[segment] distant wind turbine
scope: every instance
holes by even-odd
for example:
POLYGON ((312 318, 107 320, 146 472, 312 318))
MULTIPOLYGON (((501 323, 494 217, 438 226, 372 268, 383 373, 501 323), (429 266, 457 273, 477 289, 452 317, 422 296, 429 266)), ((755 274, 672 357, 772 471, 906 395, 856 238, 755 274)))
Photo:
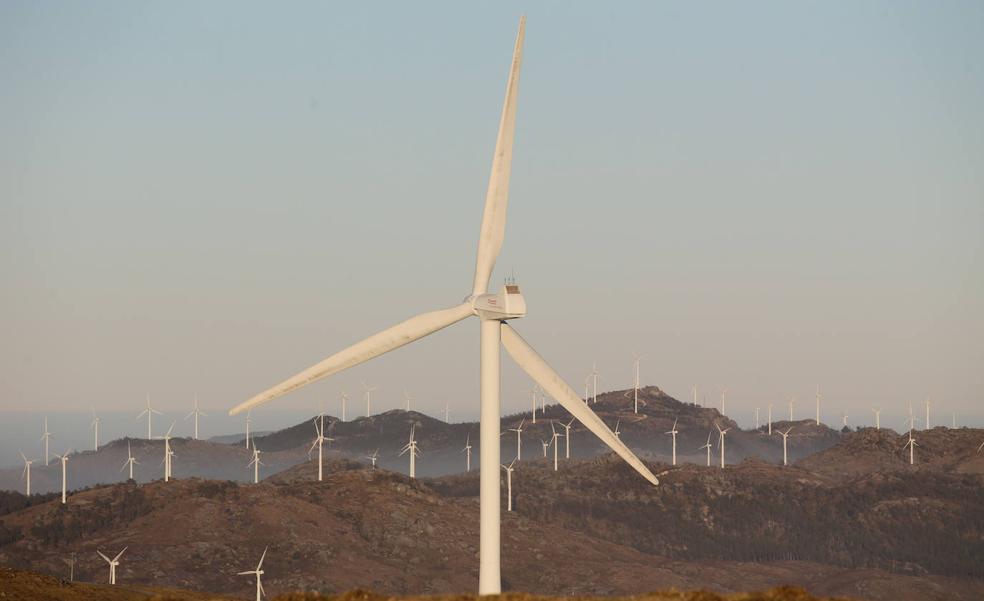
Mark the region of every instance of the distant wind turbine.
POLYGON ((532 423, 535 424, 536 422, 537 405, 537 401, 538 385, 533 385, 535 386, 531 389, 532 399, 532 423))
POLYGON ((768 435, 772 436, 772 412, 773 404, 769 402, 768 409, 768 420, 767 418, 768 426, 768 435))
POLYGON ((405 400, 405 411, 410 413, 411 409, 411 397, 406 389, 406 388, 403 389, 403 393, 405 400))
POLYGON ((820 426, 820 413, 821 393, 819 384, 817 384, 816 391, 816 415, 815 417, 816 425, 820 426))
POLYGON ((543 458, 547 458, 547 451, 550 445, 550 440, 548 439, 541 439, 542 450, 543 454, 543 458))
POLYGON ((167 482, 172 478, 172 458, 174 454, 170 446, 171 434, 175 424, 173 421, 171 426, 167 431, 164 436, 159 437, 165 441, 164 453, 164 457, 162 464, 164 467, 164 481, 167 482))
POLYGON ((136 417, 139 419, 145 415, 147 416, 147 438, 148 440, 152 439, 152 415, 162 415, 162 413, 152 408, 149 393, 147 393, 146 400, 146 408, 136 417))
POLYGON ((523 426, 525 422, 525 418, 523 418, 520 423, 516 428, 511 428, 507 431, 516 432, 517 438, 517 452, 515 460, 521 460, 521 435, 523 430, 523 426))
POLYGON ((618 419, 616 423, 614 428, 613 433, 617 439, 620 439, 620 432, 619 428, 620 424, 620 419, 618 419))
POLYGON ((757 431, 760 427, 760 409, 759 407, 755 407, 755 428, 757 431))
POLYGON ((552 438, 551 443, 554 449, 553 455, 554 463, 554 472, 558 471, 558 462, 559 434, 555 428, 555 423, 551 420, 552 438))
MULTIPOLYGON (((316 446, 318 451, 318 480, 319 482, 323 481, 323 444, 328 438, 324 436, 324 416, 322 415, 314 420, 314 424, 316 431, 316 436, 309 450, 309 459, 316 446)), ((254 441, 254 450, 255 448, 255 439, 254 441)))
POLYGON ((246 449, 248 450, 250 446, 251 436, 251 410, 248 410, 245 417, 245 437, 244 441, 246 449))
POLYGON ((256 596, 255 601, 262 601, 262 598, 265 594, 261 581, 261 576, 265 573, 262 569, 262 565, 268 548, 265 548, 257 566, 254 570, 241 572, 236 575, 255 575, 256 579, 256 596))
POLYGON ((706 444, 698 448, 706 449, 707 463, 707 467, 710 467, 711 463, 711 450, 712 446, 711 441, 711 437, 712 433, 709 432, 706 444))
POLYGON ((199 417, 208 415, 200 410, 199 407, 198 394, 196 393, 194 397, 194 409, 184 418, 186 420, 194 416, 194 439, 199 440, 199 417))
POLYGON ((570 445, 570 439, 571 427, 576 418, 572 417, 570 421, 566 424, 560 423, 561 426, 565 428, 565 458, 570 460, 570 454, 571 450, 570 445))
POLYGON ((873 408, 872 411, 875 415, 875 420, 876 430, 880 430, 880 408, 873 408))
POLYGON ((94 431, 94 443, 93 450, 98 452, 99 446, 99 428, 100 418, 97 416, 94 408, 92 408, 92 420, 90 426, 94 431))
POLYGON ((415 462, 416 458, 419 453, 418 447, 415 438, 415 425, 412 425, 408 444, 403 448, 399 455, 409 454, 409 459, 410 465, 409 476, 411 479, 415 479, 415 462))
POLYGON ((129 466, 129 480, 134 480, 133 469, 134 464, 138 464, 137 460, 132 456, 131 445, 128 439, 128 458, 124 462, 121 468, 121 472, 129 466))
POLYGON ((43 433, 40 440, 43 442, 43 450, 45 461, 45 466, 48 466, 50 463, 50 455, 49 450, 51 434, 48 430, 48 420, 45 416, 44 421, 43 433))
POLYGON ((62 488, 61 503, 66 505, 67 499, 67 464, 70 451, 66 450, 64 454, 60 455, 54 455, 61 460, 62 472, 62 488))
POLYGON ((595 363, 592 367, 592 370, 589 377, 592 379, 592 402, 593 404, 597 402, 597 384, 600 377, 595 363))
POLYGON ((788 402, 789 414, 789 420, 790 422, 794 421, 794 408, 796 401, 796 397, 790 397, 788 402))
POLYGON ((725 402, 726 394, 729 390, 725 387, 722 387, 720 395, 720 412, 722 416, 725 415, 725 402))
POLYGON ((74 582, 74 569, 76 562, 77 557, 74 551, 69 558, 64 560, 70 567, 70 582, 74 582))
MULTIPOLYGON (((254 436, 252 440, 253 454, 252 458, 247 467, 253 466, 254 470, 254 484, 258 484, 259 478, 259 467, 266 464, 261 463, 260 456, 261 452, 256 445, 254 436)), ((320 462, 319 467, 320 469, 320 462)))
POLYGON ((640 361, 645 356, 636 354, 633 361, 634 367, 634 384, 633 388, 634 408, 634 413, 638 414, 639 402, 638 394, 640 387, 640 361))
POLYGON ((849 415, 845 412, 842 412, 842 427, 847 429, 848 425, 848 419, 849 415))
POLYGON ((462 450, 466 455, 466 472, 470 472, 471 457, 472 447, 470 444, 470 433, 466 437, 466 445, 462 450))
POLYGON ((693 405, 696 406, 698 405, 698 386, 697 384, 693 384, 692 388, 693 398, 693 405))
POLYGON ((450 424, 450 417, 449 402, 447 401, 445 402, 444 415, 444 419, 445 423, 450 424))
POLYGON ((347 392, 343 390, 341 393, 341 422, 347 422, 346 412, 346 408, 348 397, 347 392))
POLYGON ((720 448, 720 467, 723 468, 725 467, 725 436, 727 432, 731 429, 730 427, 722 430, 718 424, 715 424, 719 432, 719 439, 718 443, 720 448))
POLYGON ((783 464, 784 466, 788 465, 787 444, 789 433, 793 428, 791 427, 784 432, 779 432, 783 438, 783 451, 784 455, 783 460, 783 464))
POLYGON ((364 391, 364 395, 366 403, 366 415, 368 418, 371 414, 371 393, 375 390, 377 390, 377 387, 368 385, 365 381, 361 381, 364 391))
POLYGON ((912 431, 910 428, 909 433, 909 438, 906 444, 902 449, 908 448, 910 452, 909 455, 910 465, 914 465, 914 450, 915 446, 918 446, 915 440, 912 435, 912 431))
POLYGON ((925 401, 925 411, 926 415, 925 422, 925 427, 924 429, 928 430, 931 428, 930 423, 930 408, 931 400, 928 396, 925 401))
POLYGON ((670 431, 664 433, 672 436, 672 465, 675 466, 676 464, 676 437, 678 433, 676 428, 678 421, 678 417, 674 422, 674 423, 670 431))
POLYGON ((508 466, 504 465, 500 466, 506 471, 507 481, 507 511, 512 512, 512 500, 511 479, 511 475, 514 470, 513 466, 516 460, 514 459, 508 466))
POLYGON ((22 475, 22 479, 26 479, 26 488, 25 495, 30 497, 31 493, 31 479, 30 479, 32 460, 29 460, 22 452, 20 453, 25 465, 22 475))
POLYGON ((377 463, 379 449, 377 447, 377 449, 373 451, 373 453, 365 457, 371 461, 372 469, 376 469, 376 461, 377 463))
POLYGON ((112 560, 100 551, 97 550, 98 555, 104 559, 109 565, 110 568, 109 585, 116 585, 116 569, 120 562, 120 558, 127 549, 125 546, 112 560))

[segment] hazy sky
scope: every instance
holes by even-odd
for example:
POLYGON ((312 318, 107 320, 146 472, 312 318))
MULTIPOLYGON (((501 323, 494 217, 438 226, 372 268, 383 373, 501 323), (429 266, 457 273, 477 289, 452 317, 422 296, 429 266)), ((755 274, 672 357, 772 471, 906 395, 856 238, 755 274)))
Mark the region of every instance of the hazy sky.
MULTIPOLYGON (((420 312, 455 305, 470 289, 479 222, 518 15, 528 14, 509 219, 494 283, 514 271, 526 294, 530 314, 513 325, 579 390, 595 360, 605 389, 631 386, 631 353, 643 352, 642 379, 686 400, 693 382, 716 404, 720 386, 729 387, 729 413, 748 422, 753 407, 797 396, 805 416, 817 381, 825 388, 828 424, 845 408, 862 422, 874 404, 896 411, 931 394, 948 423, 951 409, 968 423, 984 424, 984 3, 889 2, 621 3, 606 9, 574 3, 488 3, 2 2, 0 15, 0 410, 137 409, 148 390, 164 409, 186 408, 195 390, 212 411, 222 411, 370 333, 420 312)), ((477 416, 478 321, 470 321, 280 400, 263 411, 311 409, 320 397, 335 414, 340 389, 359 399, 361 378, 379 386, 376 408, 399 407, 404 385, 432 413, 451 399, 456 417, 477 416)), ((504 409, 525 408, 531 383, 504 357, 504 409)))

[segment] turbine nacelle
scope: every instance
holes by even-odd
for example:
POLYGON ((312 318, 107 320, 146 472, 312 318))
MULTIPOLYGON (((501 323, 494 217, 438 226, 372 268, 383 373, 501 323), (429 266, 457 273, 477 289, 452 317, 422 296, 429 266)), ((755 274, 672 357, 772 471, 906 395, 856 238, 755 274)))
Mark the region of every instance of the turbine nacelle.
POLYGON ((526 303, 519 286, 514 282, 509 282, 496 294, 484 294, 468 298, 476 314, 483 319, 496 320, 503 320, 520 318, 526 315, 526 303))

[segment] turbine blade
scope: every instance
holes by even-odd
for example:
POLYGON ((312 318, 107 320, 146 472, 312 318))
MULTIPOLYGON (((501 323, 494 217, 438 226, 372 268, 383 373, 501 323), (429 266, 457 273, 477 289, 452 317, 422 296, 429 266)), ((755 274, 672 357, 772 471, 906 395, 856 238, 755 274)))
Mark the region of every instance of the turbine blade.
POLYGON ((320 379, 365 362, 373 358, 417 340, 455 323, 473 314, 473 309, 471 303, 463 303, 455 307, 422 314, 375 334, 335 354, 281 383, 261 393, 233 408, 228 414, 235 415, 248 410, 320 379))
POLYGON ((97 549, 97 554, 101 557, 106 561, 111 563, 111 560, 105 555, 99 551, 97 549))
POLYGON ((129 547, 124 547, 124 549, 120 551, 120 552, 113 560, 114 562, 118 560, 124 553, 127 549, 129 547))
POLYGON ((256 568, 256 572, 258 572, 261 568, 267 552, 268 548, 266 546, 262 555, 256 568))
POLYGON ((526 373, 576 418, 650 482, 656 486, 659 482, 657 478, 625 444, 612 433, 598 415, 594 413, 526 341, 507 324, 503 322, 502 333, 502 342, 508 353, 526 373))
POLYGON ((487 292, 490 277, 503 243, 506 218, 516 111, 516 105, 525 28, 525 15, 520 20, 508 82, 501 117, 483 215, 477 255, 473 291, 476 296, 487 292))

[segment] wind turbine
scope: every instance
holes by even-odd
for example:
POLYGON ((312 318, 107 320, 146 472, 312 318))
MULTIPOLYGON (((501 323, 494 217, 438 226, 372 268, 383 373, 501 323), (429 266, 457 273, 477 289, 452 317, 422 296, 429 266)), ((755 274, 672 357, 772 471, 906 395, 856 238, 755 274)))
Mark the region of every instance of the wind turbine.
POLYGON ((48 466, 50 463, 50 459, 49 446, 51 434, 48 430, 48 420, 46 416, 44 419, 44 424, 43 433, 41 439, 43 443, 43 448, 45 460, 45 466, 48 466))
POLYGON ((772 436, 772 412, 773 404, 769 402, 768 409, 768 420, 767 418, 768 426, 768 435, 772 436))
POLYGON ((613 433, 614 434, 616 438, 620 439, 620 432, 619 428, 620 424, 620 419, 618 419, 614 428, 613 433))
POLYGON ((194 399, 194 409, 185 417, 185 421, 186 420, 194 416, 194 439, 197 440, 199 439, 199 416, 207 416, 207 414, 199 410, 198 396, 196 392, 194 399))
POLYGON ((693 405, 696 407, 698 403, 698 386, 697 384, 693 384, 692 388, 693 398, 693 405))
POLYGON ((247 410, 245 421, 245 446, 248 451, 250 446, 250 442, 251 410, 247 410))
POLYGON ((67 497, 67 464, 70 451, 66 450, 64 454, 55 456, 60 458, 62 469, 62 488, 61 503, 66 505, 67 497))
POLYGON ((98 549, 97 552, 110 566, 110 571, 109 584, 114 585, 116 584, 116 569, 120 562, 120 558, 127 549, 125 546, 112 560, 100 551, 98 549))
POLYGON ((722 430, 718 424, 715 424, 719 432, 720 461, 720 467, 723 468, 725 467, 725 434, 731 429, 730 427, 722 430))
POLYGON ((98 452, 99 444, 99 428, 100 418, 96 414, 94 408, 92 408, 92 414, 93 418, 90 426, 94 431, 94 445, 93 450, 98 452))
POLYGON ((783 464, 784 466, 788 465, 787 444, 789 433, 793 428, 791 427, 784 432, 779 432, 783 438, 783 451, 784 455, 783 460, 783 464))
POLYGON ((366 458, 370 460, 372 465, 372 469, 376 469, 376 461, 377 463, 379 449, 377 447, 377 449, 373 451, 374 452, 366 457, 366 458))
POLYGON ((172 458, 174 454, 170 446, 171 433, 175 424, 173 421, 171 426, 163 437, 161 437, 165 442, 163 465, 165 470, 164 481, 167 482, 172 478, 172 458))
POLYGON ((21 451, 21 456, 25 464, 24 469, 22 475, 22 479, 26 479, 26 488, 25 495, 29 497, 31 494, 31 482, 30 478, 31 468, 33 461, 28 459, 21 451))
POLYGON ((69 565, 70 569, 70 582, 74 582, 74 569, 76 562, 77 557, 75 553, 72 553, 69 559, 63 560, 69 565))
POLYGON ((445 404, 444 415, 444 419, 445 423, 450 424, 450 418, 449 403, 447 400, 445 404))
POLYGON ((847 429, 848 425, 848 419, 849 415, 845 412, 842 412, 842 427, 847 429))
POLYGON ((676 427, 679 419, 675 419, 674 423, 670 431, 664 433, 672 435, 672 465, 675 466, 676 464, 676 436, 678 433, 676 427))
POLYGON ((466 453, 466 472, 470 472, 471 456, 472 447, 470 444, 470 433, 466 437, 466 444, 462 451, 462 452, 466 453))
POLYGON ((572 425, 576 418, 572 417, 570 421, 566 424, 560 423, 561 426, 565 428, 565 458, 570 460, 570 434, 572 425))
POLYGON ((463 302, 455 307, 419 315, 361 341, 234 408, 231 413, 236 414, 317 380, 357 365, 428 335, 471 316, 478 316, 480 323, 481 446, 479 578, 479 594, 497 594, 501 591, 500 568, 500 469, 499 431, 501 417, 500 406, 500 345, 543 390, 555 399, 654 485, 659 481, 644 464, 622 443, 617 439, 597 415, 581 402, 578 396, 543 359, 506 321, 526 315, 526 306, 518 285, 511 278, 497 295, 488 293, 489 281, 504 238, 518 83, 525 19, 521 19, 504 103, 482 223, 472 290, 463 302))
POLYGON ((980 453, 983 448, 984 450, 984 443, 983 441, 979 447, 978 446, 977 453, 980 453))
POLYGON ((523 418, 517 428, 511 428, 507 430, 509 431, 516 432, 517 436, 517 449, 516 460, 521 460, 521 434, 523 430, 523 426, 525 422, 525 418, 523 418))
POLYGON ((547 451, 550 445, 550 440, 548 439, 545 440, 541 439, 541 442, 543 454, 543 458, 547 458, 547 451))
MULTIPOLYGON (((257 447, 255 443, 255 436, 252 441, 253 451, 253 455, 251 460, 246 467, 254 466, 254 484, 258 484, 259 479, 258 472, 260 466, 266 464, 262 464, 260 457, 261 451, 257 447)), ((319 463, 319 470, 320 468, 320 461, 319 463)))
POLYGON ((411 408, 411 398, 406 389, 404 387, 403 392, 405 400, 405 410, 406 412, 410 412, 411 408))
POLYGON ((712 433, 709 432, 706 444, 698 448, 701 449, 706 449, 707 461, 707 467, 710 467, 711 463, 711 447, 712 449, 711 441, 711 437, 712 433))
POLYGON ((152 417, 154 414, 158 415, 162 415, 161 412, 156 410, 151 407, 150 396, 147 392, 146 403, 146 408, 136 417, 139 419, 145 415, 147 416, 147 438, 148 440, 152 439, 152 417))
POLYGON ((346 406, 348 398, 347 392, 343 390, 341 394, 341 421, 343 422, 347 421, 346 414, 346 406))
MULTIPOLYGON (((319 482, 323 481, 323 443, 329 439, 324 436, 324 416, 322 415, 314 420, 314 424, 316 431, 316 436, 309 450, 309 459, 315 447, 317 447, 318 453, 318 480, 319 482)), ((254 450, 255 448, 255 439, 254 441, 254 450)))
POLYGON ((910 428, 909 433, 909 437, 908 441, 903 448, 903 452, 907 448, 909 448, 910 461, 910 465, 914 465, 914 450, 915 446, 918 446, 915 440, 912 436, 912 431, 910 428))
POLYGON ((558 471, 558 462, 559 434, 556 430, 554 426, 554 422, 552 420, 551 424, 552 434, 552 438, 551 443, 554 449, 553 457, 554 461, 554 472, 558 471))
POLYGON ((789 421, 792 422, 794 421, 794 408, 796 401, 796 397, 790 397, 788 402, 789 414, 789 421))
POLYGON ((930 430, 930 406, 931 400, 928 396, 925 401, 925 409, 926 413, 925 426, 925 430, 930 430))
POLYGON ((256 601, 262 601, 262 596, 266 595, 261 583, 261 575, 265 573, 262 569, 262 565, 268 548, 265 548, 257 566, 254 570, 241 572, 236 575, 255 575, 256 579, 256 601))
MULTIPOLYGON (((371 392, 378 388, 375 386, 369 386, 366 382, 362 381, 361 383, 363 387, 366 404, 366 415, 368 418, 371 414, 371 392)), ((344 369, 344 367, 340 367, 337 371, 344 369)), ((300 383, 296 385, 299 386, 304 385, 300 383)), ((330 375, 326 373, 325 375, 330 375)), ((337 354, 334 356, 333 357, 337 356, 337 354)), ((403 346, 402 345, 397 346, 403 346)))
POLYGON ((403 448, 399 455, 400 456, 408 453, 410 463, 409 476, 411 479, 415 479, 415 460, 419 452, 415 438, 415 425, 412 425, 408 444, 403 448))
POLYGON ((514 470, 513 466, 516 460, 515 459, 507 466, 503 464, 501 467, 506 470, 507 480, 507 511, 512 512, 512 503, 511 480, 511 475, 514 470))
POLYGON ((757 431, 760 427, 760 409, 759 407, 755 407, 755 424, 756 424, 755 428, 757 431))
POLYGON ((600 377, 596 367, 596 363, 593 363, 592 370, 589 376, 592 380, 592 402, 593 404, 597 402, 597 385, 599 377, 600 377))
POLYGON ((638 413, 639 402, 638 395, 640 384, 640 361, 645 356, 636 354, 633 361, 634 365, 634 385, 633 389, 634 407, 634 413, 638 413))
POLYGON ((537 404, 537 400, 538 386, 534 385, 535 386, 531 389, 532 399, 532 423, 535 424, 536 422, 537 404))
POLYGON ((728 390, 725 386, 721 390, 721 396, 720 394, 721 399, 720 406, 721 406, 720 410, 721 416, 725 415, 725 400, 726 394, 728 390))
POLYGON ((128 439, 128 457, 123 464, 121 468, 121 472, 129 466, 129 480, 134 480, 133 472, 133 468, 134 464, 139 464, 136 460, 132 455, 130 442, 128 439))
POLYGON ((876 430, 880 430, 880 408, 873 408, 872 411, 875 415, 876 430))
POLYGON ((821 395, 820 386, 821 385, 817 384, 816 391, 816 418, 815 416, 816 425, 819 426, 820 424, 820 411, 821 395))

